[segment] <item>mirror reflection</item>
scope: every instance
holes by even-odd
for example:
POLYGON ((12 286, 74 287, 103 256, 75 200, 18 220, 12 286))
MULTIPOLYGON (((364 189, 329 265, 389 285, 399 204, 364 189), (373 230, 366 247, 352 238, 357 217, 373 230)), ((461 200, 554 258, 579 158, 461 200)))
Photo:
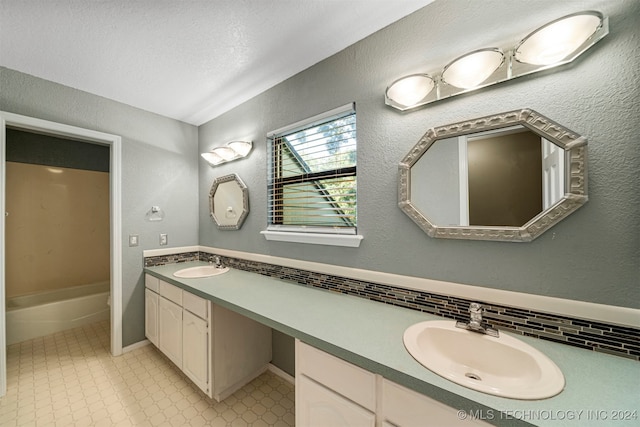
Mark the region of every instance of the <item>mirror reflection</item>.
POLYGON ((240 228, 249 211, 248 200, 248 189, 239 176, 235 174, 220 177, 215 179, 211 189, 209 198, 210 204, 210 215, 216 224, 220 229, 234 230, 240 228))
POLYGON ((569 215, 587 201, 587 139, 530 109, 522 109, 429 129, 399 164, 399 207, 431 237, 482 240, 515 241, 531 241, 569 215))
POLYGON ((506 128, 437 140, 411 168, 411 186, 412 201, 416 208, 438 225, 457 226, 501 226, 520 227, 549 207, 558 202, 564 194, 564 149, 521 125, 506 128))

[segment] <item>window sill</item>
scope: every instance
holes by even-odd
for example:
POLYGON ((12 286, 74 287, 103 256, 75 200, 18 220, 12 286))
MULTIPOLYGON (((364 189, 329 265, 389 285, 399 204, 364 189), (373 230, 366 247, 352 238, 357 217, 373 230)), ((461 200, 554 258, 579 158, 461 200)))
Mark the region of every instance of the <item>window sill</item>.
POLYGON ((359 247, 360 243, 364 236, 358 235, 322 234, 314 233, 283 232, 275 231, 260 231, 268 241, 275 241, 301 243, 324 245, 350 247, 359 247))

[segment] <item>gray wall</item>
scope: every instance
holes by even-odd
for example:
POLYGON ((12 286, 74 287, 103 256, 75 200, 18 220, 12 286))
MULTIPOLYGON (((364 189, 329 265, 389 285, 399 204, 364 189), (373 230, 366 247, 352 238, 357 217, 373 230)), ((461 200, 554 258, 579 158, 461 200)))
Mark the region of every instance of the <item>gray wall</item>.
POLYGON ((197 142, 197 127, 141 110, 107 99, 1 67, 0 72, 0 110, 118 135, 122 136, 122 202, 123 276, 122 280, 123 308, 123 347, 144 339, 144 292, 142 250, 159 248, 159 233, 167 233, 170 246, 198 245, 197 142), (163 222, 145 222, 145 214, 154 204, 163 208, 166 216, 163 222), (139 234, 141 244, 137 247, 128 248, 128 234, 139 234))
POLYGON ((212 168, 200 159, 199 186, 200 211, 199 244, 237 250, 543 295, 629 307, 640 307, 640 191, 640 152, 637 141, 640 130, 638 60, 640 1, 475 1, 451 0, 436 2, 293 77, 199 128, 200 151, 244 136, 254 140, 254 150, 247 159, 212 168), (509 243, 431 239, 397 208, 397 164, 428 128, 528 106, 589 138, 589 203, 532 243, 509 243), (358 228, 364 239, 360 248, 342 248, 267 241, 258 233, 266 227, 266 132, 353 101, 357 104, 358 140, 358 228), (585 56, 559 70, 524 77, 471 94, 456 97, 404 115, 384 105, 383 98, 385 87, 397 77, 414 72, 433 72, 460 54, 511 39, 515 41, 540 25, 564 15, 593 8, 610 16, 611 33, 585 56), (240 231, 219 231, 207 214, 208 189, 215 177, 237 172, 249 187, 251 212, 240 231))
POLYGON ((640 220, 640 151, 637 145, 640 122, 637 73, 640 3, 636 1, 482 1, 449 0, 436 2, 198 128, 87 93, 0 67, 0 109, 11 112, 119 135, 123 137, 123 346, 144 338, 142 250, 158 248, 158 233, 169 233, 169 246, 204 245, 509 290, 630 307, 640 307, 640 220), (589 138, 590 170, 590 201, 577 212, 532 243, 468 242, 428 238, 397 206, 396 165, 429 127, 524 107, 532 108, 589 138), (258 233, 266 227, 266 132, 344 104, 356 100, 358 114, 359 232, 366 237, 358 249, 268 242, 258 233), (595 8, 610 16, 611 33, 584 57, 557 71, 519 79, 402 115, 383 104, 383 92, 387 84, 402 75, 419 71, 433 72, 461 53, 525 35, 528 30, 565 14, 595 8), (214 177, 237 172, 249 187, 251 212, 240 231, 219 231, 208 216, 208 192, 214 177), (247 137, 254 141, 254 150, 247 159, 212 168, 201 159, 197 153, 234 139, 247 137), (159 205, 167 212, 164 222, 144 222, 145 213, 153 205, 159 205), (140 234, 141 245, 132 249, 127 246, 127 234, 140 234), (404 257, 388 255, 406 253, 404 257))

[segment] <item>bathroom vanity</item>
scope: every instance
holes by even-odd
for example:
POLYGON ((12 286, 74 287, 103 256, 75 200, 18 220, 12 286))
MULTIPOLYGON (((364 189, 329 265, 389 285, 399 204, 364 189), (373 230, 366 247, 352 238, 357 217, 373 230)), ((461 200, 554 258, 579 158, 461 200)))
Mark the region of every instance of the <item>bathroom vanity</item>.
POLYGON ((400 427, 423 426, 473 427, 490 426, 483 421, 462 418, 456 409, 400 385, 306 344, 296 339, 296 426, 367 426, 400 427))
MULTIPOLYGON (((192 261, 144 268, 151 280, 157 279, 196 297, 209 301, 214 312, 219 307, 296 338, 296 425, 304 426, 312 418, 329 424, 398 426, 425 425, 431 420, 437 425, 559 426, 568 424, 557 417, 574 416, 575 426, 635 426, 638 419, 623 420, 605 419, 600 415, 625 414, 640 410, 636 391, 640 391, 637 381, 640 367, 635 361, 523 336, 517 337, 545 354, 557 364, 566 379, 565 389, 559 394, 546 399, 523 400, 494 396, 464 387, 435 374, 416 361, 403 346, 403 333, 411 326, 420 322, 442 318, 421 312, 309 287, 232 268, 227 273, 207 278, 185 279, 177 278, 172 274, 187 267, 208 265, 202 261, 192 261)), ((219 330, 215 324, 214 340, 219 330)), ((508 331, 500 331, 501 335, 509 335, 508 331)), ((214 365, 214 385, 217 372, 214 365)))
POLYGON ((146 273, 145 278, 145 333, 150 342, 157 347, 195 384, 209 397, 221 401, 265 371, 271 359, 271 332, 270 328, 194 294, 146 273))

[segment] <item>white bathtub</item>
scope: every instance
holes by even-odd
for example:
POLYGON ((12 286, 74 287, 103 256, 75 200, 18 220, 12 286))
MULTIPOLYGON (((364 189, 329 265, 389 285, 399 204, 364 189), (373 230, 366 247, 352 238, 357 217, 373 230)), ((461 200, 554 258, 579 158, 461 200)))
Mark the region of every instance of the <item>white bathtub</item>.
POLYGON ((67 288, 54 291, 16 297, 7 301, 6 318, 6 336, 8 345, 74 328, 95 322, 109 319, 110 315, 109 302, 110 283, 107 281, 98 283, 67 288))

